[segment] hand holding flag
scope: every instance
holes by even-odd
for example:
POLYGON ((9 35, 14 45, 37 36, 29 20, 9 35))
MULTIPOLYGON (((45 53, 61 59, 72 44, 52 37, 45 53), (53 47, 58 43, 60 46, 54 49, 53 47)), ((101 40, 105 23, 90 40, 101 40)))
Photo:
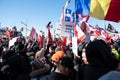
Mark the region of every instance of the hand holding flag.
POLYGON ((53 41, 52 40, 51 31, 50 33, 50 29, 51 25, 50 27, 51 22, 51 21, 47 24, 46 28, 47 26, 48 32, 47 44, 52 44, 53 41))

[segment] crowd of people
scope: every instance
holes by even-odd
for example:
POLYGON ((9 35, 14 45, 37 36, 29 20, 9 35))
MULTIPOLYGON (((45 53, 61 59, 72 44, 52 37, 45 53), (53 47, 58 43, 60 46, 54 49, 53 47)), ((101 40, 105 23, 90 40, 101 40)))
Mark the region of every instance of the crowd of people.
POLYGON ((74 55, 74 54, 71 48, 71 45, 65 45, 63 48, 62 44, 62 40, 60 39, 55 38, 52 44, 46 44, 46 46, 41 47, 37 40, 33 39, 29 37, 28 38, 20 37, 14 44, 14 45, 9 47, 9 39, 5 38, 0 40, 0 80, 119 80, 120 78, 120 71, 119 73, 120 67, 119 68, 120 58, 120 40, 109 42, 111 43, 107 43, 104 41, 95 39, 94 41, 90 41, 89 43, 82 42, 84 43, 79 44, 78 49, 78 56, 74 55), (111 76, 112 74, 112 78, 111 76))

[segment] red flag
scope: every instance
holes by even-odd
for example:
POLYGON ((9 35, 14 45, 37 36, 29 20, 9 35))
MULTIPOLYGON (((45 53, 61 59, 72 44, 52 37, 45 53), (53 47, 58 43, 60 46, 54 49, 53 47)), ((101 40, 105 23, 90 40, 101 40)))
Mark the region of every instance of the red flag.
POLYGON ((47 44, 52 44, 53 43, 51 34, 50 30, 50 26, 51 22, 50 21, 47 25, 48 33, 47 44))
POLYGON ((77 28, 76 27, 76 23, 74 23, 74 36, 77 37, 78 35, 77 28))
POLYGON ((85 33, 83 36, 82 34, 82 36, 78 38, 77 43, 78 41, 78 44, 82 43, 82 42, 86 37, 85 33))
POLYGON ((112 42, 111 41, 111 37, 108 33, 106 37, 106 43, 112 42))
POLYGON ((87 32, 86 25, 86 24, 87 23, 83 22, 82 21, 81 28, 85 34, 87 32))
POLYGON ((62 43, 61 47, 66 54, 66 46, 67 38, 66 37, 62 37, 62 43))
POLYGON ((38 34, 35 29, 35 28, 32 27, 32 29, 30 35, 33 39, 37 39, 38 38, 38 34))
POLYGON ((62 37, 62 45, 66 45, 67 40, 66 37, 62 37))
POLYGON ((13 37, 14 37, 13 31, 10 29, 8 29, 5 34, 6 34, 6 36, 10 38, 13 37))
POLYGON ((38 39, 38 41, 41 47, 45 46, 44 45, 44 35, 40 36, 39 34, 38 39))

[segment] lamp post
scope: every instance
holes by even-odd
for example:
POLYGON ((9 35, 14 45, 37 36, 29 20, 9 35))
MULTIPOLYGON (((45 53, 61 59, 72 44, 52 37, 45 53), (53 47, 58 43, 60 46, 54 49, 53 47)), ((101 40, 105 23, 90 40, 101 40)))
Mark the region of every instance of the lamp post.
POLYGON ((26 38, 27 36, 27 22, 25 23, 21 21, 21 25, 22 24, 26 26, 26 38))

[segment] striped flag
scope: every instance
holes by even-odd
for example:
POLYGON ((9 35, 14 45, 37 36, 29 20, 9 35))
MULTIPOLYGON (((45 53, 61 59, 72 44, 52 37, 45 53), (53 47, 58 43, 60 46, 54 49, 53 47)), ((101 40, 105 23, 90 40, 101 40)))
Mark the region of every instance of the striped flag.
POLYGON ((120 22, 120 5, 119 7, 120 3, 120 0, 75 0, 76 14, 81 14, 85 16, 91 16, 98 19, 112 21, 116 22, 120 22))

